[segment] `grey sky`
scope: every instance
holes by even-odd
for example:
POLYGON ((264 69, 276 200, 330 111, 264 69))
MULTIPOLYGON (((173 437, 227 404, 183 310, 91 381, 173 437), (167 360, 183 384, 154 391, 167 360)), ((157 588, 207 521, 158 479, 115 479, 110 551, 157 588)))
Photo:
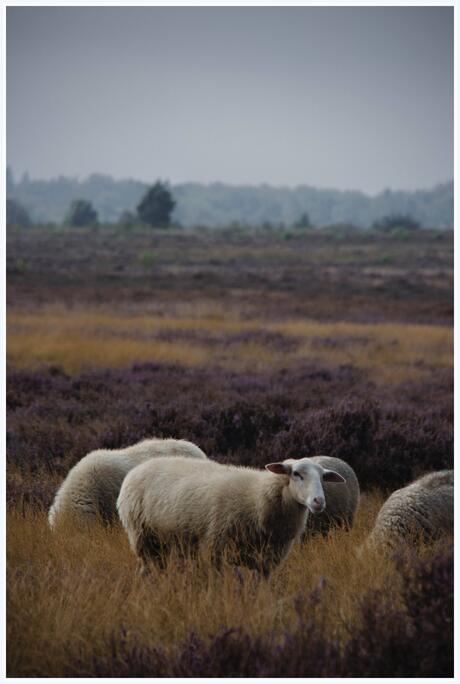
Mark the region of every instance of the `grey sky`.
POLYGON ((431 186, 453 177, 453 9, 448 7, 326 8, 58 8, 7 8, 7 158, 17 176, 27 169, 33 177, 44 178, 59 175, 85 176, 95 171, 150 181, 160 177, 175 183, 185 181, 291 185, 301 184, 376 192, 386 187, 409 189, 431 186))

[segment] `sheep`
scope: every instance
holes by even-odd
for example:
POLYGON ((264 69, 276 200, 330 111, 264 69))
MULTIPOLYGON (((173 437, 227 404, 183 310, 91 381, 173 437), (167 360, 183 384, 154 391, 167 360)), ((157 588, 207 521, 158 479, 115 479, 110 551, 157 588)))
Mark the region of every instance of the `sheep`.
POLYGON ((327 469, 307 458, 267 464, 264 470, 221 464, 210 460, 193 463, 182 458, 172 459, 159 458, 139 465, 128 474, 122 485, 117 503, 119 517, 126 531, 132 549, 139 559, 141 573, 147 572, 149 560, 164 568, 165 554, 175 548, 192 555, 200 548, 210 550, 212 562, 219 568, 225 552, 230 563, 239 564, 261 571, 265 577, 281 562, 304 529, 308 512, 315 514, 324 511, 325 503, 322 481, 344 482, 344 478, 332 470, 327 469))
POLYGON ((427 474, 405 487, 393 492, 383 505, 379 512, 373 529, 364 546, 382 549, 393 550, 402 544, 416 544, 418 540, 430 541, 440 536, 444 533, 453 534, 454 509, 454 483, 453 470, 444 470, 427 474))
POLYGON ((317 463, 325 468, 333 470, 341 475, 346 481, 346 486, 339 486, 333 482, 325 482, 324 491, 326 502, 326 507, 324 512, 318 515, 308 517, 305 532, 302 538, 305 542, 315 532, 326 534, 333 525, 344 525, 348 528, 352 526, 358 508, 360 497, 360 489, 357 477, 351 466, 343 460, 329 456, 319 455, 310 458, 313 462, 317 463))
POLYGON ((91 452, 81 459, 69 472, 57 492, 48 514, 48 522, 51 528, 55 528, 57 524, 70 517, 77 523, 91 523, 98 519, 107 524, 117 519, 116 502, 123 480, 128 472, 136 466, 152 458, 161 457, 185 457, 195 459, 208 459, 203 451, 193 443, 183 440, 153 438, 145 440, 123 449, 102 449, 91 452))

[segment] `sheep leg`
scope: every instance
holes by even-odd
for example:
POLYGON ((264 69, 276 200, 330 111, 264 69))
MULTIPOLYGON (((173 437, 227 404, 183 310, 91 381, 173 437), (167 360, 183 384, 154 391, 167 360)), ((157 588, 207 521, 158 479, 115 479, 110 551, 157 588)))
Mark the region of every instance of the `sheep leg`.
POLYGON ((136 552, 141 563, 141 574, 146 574, 148 571, 148 567, 149 563, 153 562, 159 566, 162 570, 166 569, 166 560, 168 548, 153 532, 145 530, 136 542, 136 552))
POLYGON ((211 550, 211 562, 214 567, 220 572, 222 568, 222 564, 224 552, 224 546, 221 544, 214 544, 211 550))

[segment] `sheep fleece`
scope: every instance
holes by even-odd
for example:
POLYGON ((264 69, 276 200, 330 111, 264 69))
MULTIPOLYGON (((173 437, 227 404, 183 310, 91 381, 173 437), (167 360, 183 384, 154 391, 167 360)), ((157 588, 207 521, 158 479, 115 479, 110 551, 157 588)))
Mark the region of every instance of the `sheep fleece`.
POLYGON ((192 463, 185 459, 157 459, 139 466, 128 475, 123 484, 117 504, 120 518, 127 532, 132 549, 139 557, 143 565, 152 558, 161 564, 162 553, 176 543, 189 552, 201 544, 210 549, 214 562, 219 566, 222 553, 228 549, 228 560, 262 570, 266 576, 288 553, 294 540, 303 530, 308 510, 296 502, 288 492, 289 477, 249 468, 218 464, 212 461, 192 463))
POLYGON ((453 534, 454 508, 454 478, 452 469, 427 474, 409 485, 394 492, 383 505, 378 515, 372 532, 369 538, 371 544, 393 547, 403 542, 409 542, 414 539, 414 535, 421 535, 424 540, 434 539, 444 533, 453 534))
POLYGON ((124 478, 131 469, 148 460, 159 457, 184 457, 196 459, 207 459, 206 455, 194 444, 188 441, 171 439, 147 439, 127 448, 114 450, 104 449, 93 451, 81 459, 70 471, 57 492, 48 516, 50 527, 54 526, 69 516, 80 522, 91 522, 98 518, 107 523, 117 518, 116 502, 124 478))
POLYGON ((315 532, 327 533, 331 526, 344 525, 351 527, 358 508, 360 497, 360 489, 357 477, 351 466, 340 458, 321 455, 310 458, 312 461, 327 469, 335 470, 346 479, 345 483, 324 482, 323 486, 326 503, 326 508, 324 512, 318 515, 312 515, 308 517, 304 538, 315 532))

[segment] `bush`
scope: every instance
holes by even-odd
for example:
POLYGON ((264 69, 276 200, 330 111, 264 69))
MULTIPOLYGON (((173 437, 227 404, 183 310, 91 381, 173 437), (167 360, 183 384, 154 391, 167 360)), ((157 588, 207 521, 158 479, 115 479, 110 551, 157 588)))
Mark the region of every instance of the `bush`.
POLYGON ((98 221, 98 216, 91 203, 83 199, 77 199, 72 202, 64 220, 65 224, 72 227, 87 227, 96 225, 98 221))
POLYGON ((305 211, 300 217, 293 225, 293 228, 298 229, 309 229, 313 228, 309 215, 305 211))
POLYGON ((6 222, 8 226, 13 226, 26 228, 31 226, 32 222, 29 214, 25 207, 17 201, 12 199, 6 199, 6 222))
POLYGON ((375 230, 392 233, 403 230, 410 231, 418 230, 420 227, 420 223, 407 214, 393 214, 384 217, 374 222, 372 226, 375 230))
POLYGON ((172 212, 175 206, 175 202, 167 186, 158 180, 151 188, 149 188, 141 200, 137 208, 137 213, 140 220, 145 223, 153 227, 167 227, 170 225, 172 212))
POLYGON ((155 263, 155 256, 152 250, 145 250, 139 255, 139 259, 142 265, 145 270, 151 270, 155 263))

